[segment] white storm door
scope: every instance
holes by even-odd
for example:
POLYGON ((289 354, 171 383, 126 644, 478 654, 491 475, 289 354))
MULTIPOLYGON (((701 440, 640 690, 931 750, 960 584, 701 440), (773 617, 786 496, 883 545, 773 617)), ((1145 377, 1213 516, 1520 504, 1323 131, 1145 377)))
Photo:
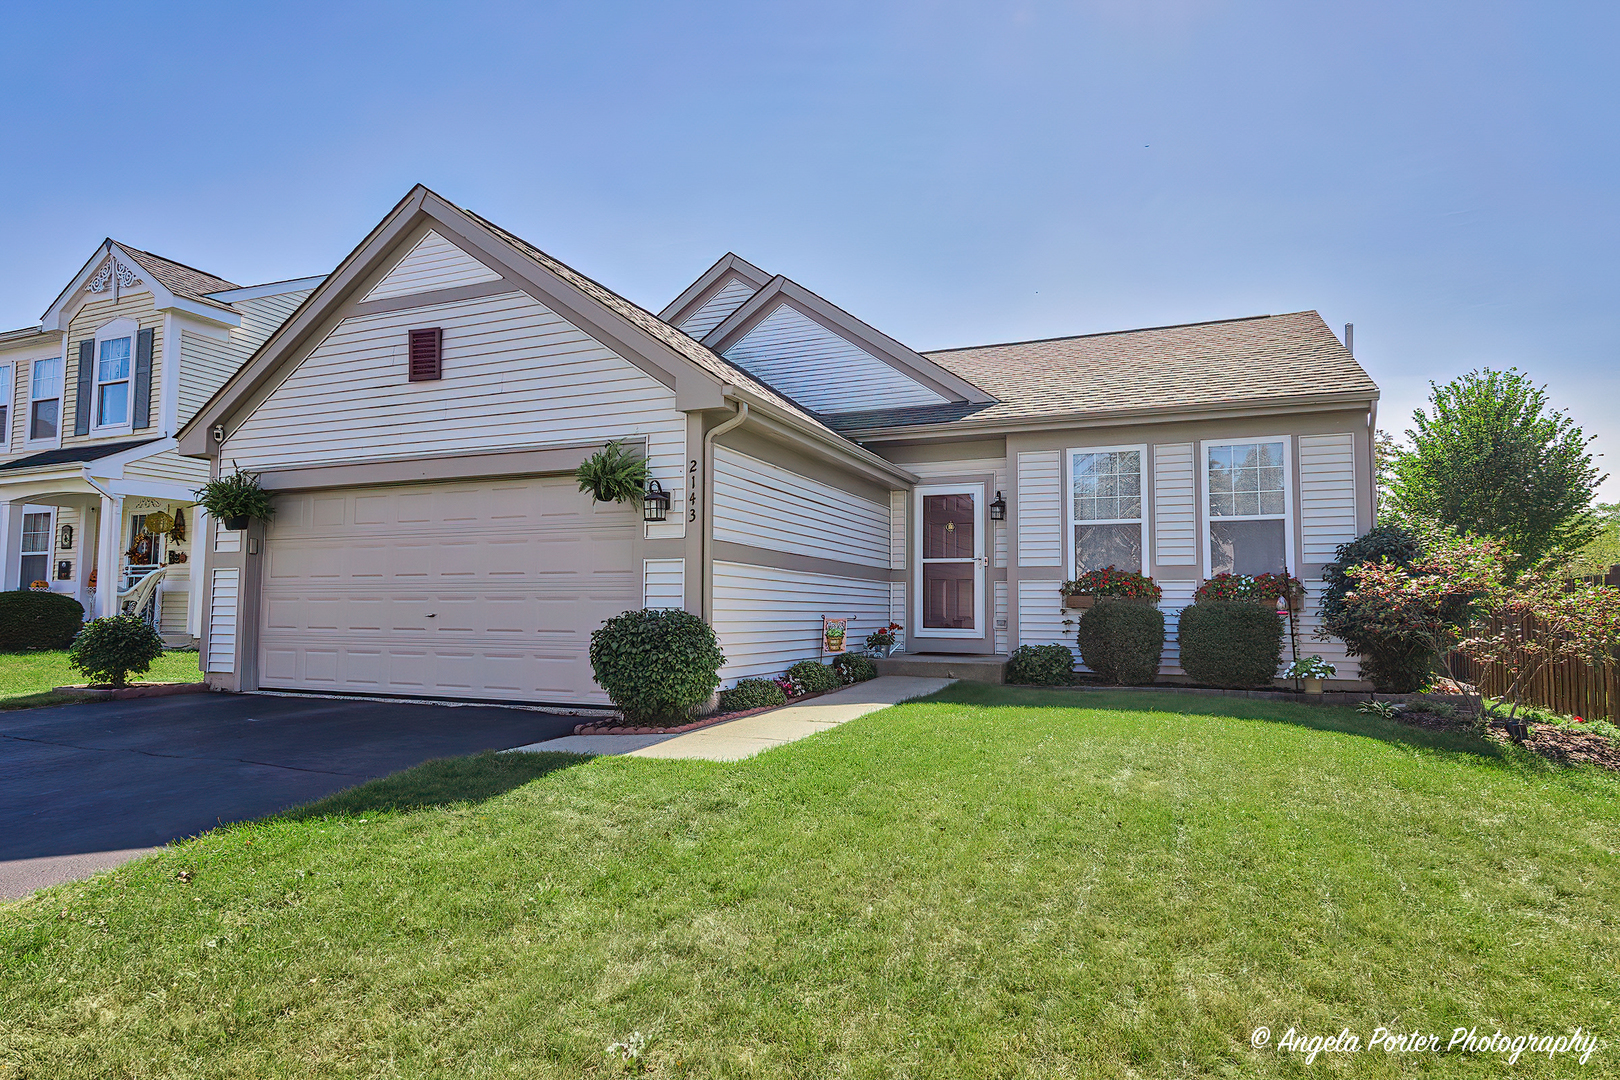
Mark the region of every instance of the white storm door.
POLYGON ((940 484, 915 488, 916 548, 918 572, 917 601, 913 611, 914 627, 911 638, 980 638, 984 637, 985 573, 988 560, 985 549, 984 490, 983 484, 940 484))

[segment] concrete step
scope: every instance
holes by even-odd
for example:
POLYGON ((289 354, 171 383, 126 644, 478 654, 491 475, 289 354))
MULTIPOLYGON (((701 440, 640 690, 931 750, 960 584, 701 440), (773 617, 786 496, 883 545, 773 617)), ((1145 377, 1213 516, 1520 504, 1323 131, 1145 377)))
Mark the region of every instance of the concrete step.
POLYGON ((1003 683, 1008 656, 989 654, 968 655, 896 653, 888 658, 875 660, 879 675, 896 675, 926 677, 952 678, 996 684, 1003 683))

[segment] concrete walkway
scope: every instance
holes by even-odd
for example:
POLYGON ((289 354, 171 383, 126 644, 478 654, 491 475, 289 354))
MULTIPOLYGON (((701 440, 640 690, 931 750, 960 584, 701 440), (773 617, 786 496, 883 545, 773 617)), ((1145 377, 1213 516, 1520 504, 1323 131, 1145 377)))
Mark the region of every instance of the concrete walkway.
POLYGON ((771 747, 788 743, 912 698, 930 694, 951 684, 955 679, 902 676, 882 676, 797 705, 787 706, 679 735, 625 735, 567 736, 517 748, 526 751, 559 751, 588 754, 732 761, 745 759, 771 747))

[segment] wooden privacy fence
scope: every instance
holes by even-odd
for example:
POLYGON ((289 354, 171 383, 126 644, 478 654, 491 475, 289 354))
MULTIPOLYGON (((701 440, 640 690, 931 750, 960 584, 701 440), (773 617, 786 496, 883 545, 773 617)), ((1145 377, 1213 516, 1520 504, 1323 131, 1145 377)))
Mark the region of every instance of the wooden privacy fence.
MULTIPOLYGON (((1522 690, 1521 701, 1564 715, 1578 715, 1587 719, 1605 719, 1620 724, 1620 663, 1595 666, 1579 662, 1565 662, 1546 666, 1522 690)), ((1455 679, 1476 685, 1484 696, 1500 698, 1507 694, 1512 680, 1507 671, 1499 665, 1482 665, 1454 652, 1447 656, 1445 664, 1455 679)))

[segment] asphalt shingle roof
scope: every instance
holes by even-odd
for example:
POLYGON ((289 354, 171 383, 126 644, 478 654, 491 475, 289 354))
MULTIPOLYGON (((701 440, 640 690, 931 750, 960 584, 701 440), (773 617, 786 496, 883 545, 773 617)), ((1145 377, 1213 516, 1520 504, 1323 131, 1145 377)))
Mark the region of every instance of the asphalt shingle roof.
POLYGON ((119 248, 127 253, 149 274, 173 294, 202 303, 230 310, 228 304, 210 298, 207 294, 240 288, 240 286, 224 279, 131 246, 119 243, 119 248))
POLYGON ((1285 314, 939 351, 922 354, 999 399, 992 405, 955 404, 845 414, 825 418, 834 429, 852 438, 894 427, 950 423, 956 421, 997 422, 1108 412, 1230 406, 1319 395, 1378 395, 1378 388, 1314 310, 1285 314))
POLYGON ((156 438, 128 441, 72 446, 45 451, 0 464, 0 471, 6 471, 53 465, 89 462, 157 441, 156 438))

